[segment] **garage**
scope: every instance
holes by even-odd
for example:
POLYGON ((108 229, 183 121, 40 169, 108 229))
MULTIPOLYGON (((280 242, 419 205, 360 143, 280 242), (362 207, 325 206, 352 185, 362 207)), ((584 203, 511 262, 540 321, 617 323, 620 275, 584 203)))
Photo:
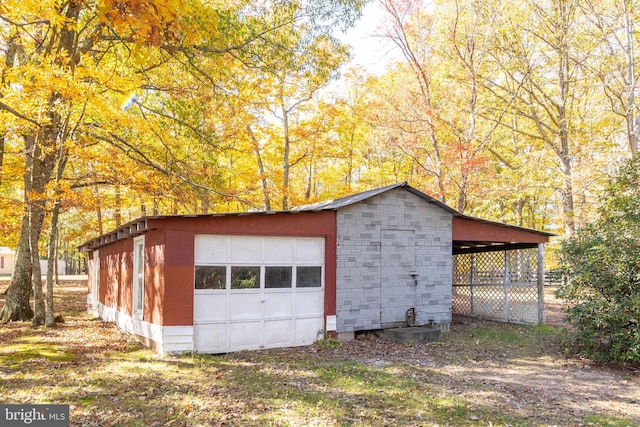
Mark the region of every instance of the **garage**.
POLYGON ((220 235, 195 235, 194 325, 194 351, 206 353, 220 353, 243 350, 309 345, 322 336, 323 329, 324 249, 324 239, 308 237, 220 235))
MULTIPOLYGON (((80 249, 88 253, 93 267, 89 272, 88 310, 134 335, 161 353, 199 352, 212 354, 238 351, 309 345, 323 337, 353 339, 356 333, 414 324, 448 330, 453 306, 471 306, 477 315, 485 296, 479 293, 490 289, 478 280, 481 265, 492 271, 499 266, 513 266, 516 260, 529 260, 496 277, 510 278, 492 287, 504 291, 497 294, 505 304, 496 306, 513 321, 513 312, 533 300, 535 286, 521 293, 523 279, 539 279, 543 257, 508 255, 508 261, 480 262, 483 252, 525 249, 539 253, 551 234, 467 217, 403 182, 336 199, 306 205, 282 212, 248 212, 142 217, 85 243, 80 249), (468 269, 477 273, 463 283, 454 282, 468 269), (477 252, 473 263, 462 262, 469 251, 477 252), (506 301, 512 295, 519 300, 506 301)), ((536 322, 541 322, 543 307, 535 303, 536 322)))

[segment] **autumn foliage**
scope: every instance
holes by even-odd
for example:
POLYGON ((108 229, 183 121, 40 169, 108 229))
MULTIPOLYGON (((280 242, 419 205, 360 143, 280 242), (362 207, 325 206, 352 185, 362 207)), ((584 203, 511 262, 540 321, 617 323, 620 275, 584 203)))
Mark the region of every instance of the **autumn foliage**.
POLYGON ((640 132, 637 115, 640 53, 634 25, 640 14, 632 2, 551 0, 522 2, 386 0, 375 2, 382 15, 370 28, 394 53, 386 71, 376 74, 348 67, 349 48, 335 37, 359 16, 363 0, 284 1, 114 0, 3 0, 0 6, 0 209, 0 245, 24 248, 14 290, 23 282, 22 306, 31 291, 32 263, 54 240, 70 252, 83 241, 143 215, 285 209, 404 180, 466 214, 569 235, 592 218, 616 163, 636 153, 640 132))

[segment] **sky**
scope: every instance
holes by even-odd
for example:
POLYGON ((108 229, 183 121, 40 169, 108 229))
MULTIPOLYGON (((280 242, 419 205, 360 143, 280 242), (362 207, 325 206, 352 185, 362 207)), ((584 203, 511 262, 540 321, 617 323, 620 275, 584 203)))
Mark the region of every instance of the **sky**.
POLYGON ((383 36, 383 31, 379 28, 383 17, 384 12, 377 1, 371 1, 365 8, 362 16, 355 26, 345 33, 338 32, 335 36, 342 41, 351 45, 353 58, 352 64, 362 66, 367 69, 370 73, 377 74, 381 74, 384 70, 386 65, 401 58, 401 54, 398 49, 390 40, 383 36))

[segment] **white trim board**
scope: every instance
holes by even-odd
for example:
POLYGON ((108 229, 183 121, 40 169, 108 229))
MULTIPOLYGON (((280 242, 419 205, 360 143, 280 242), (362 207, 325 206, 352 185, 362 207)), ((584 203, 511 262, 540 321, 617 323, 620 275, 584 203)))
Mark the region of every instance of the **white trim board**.
POLYGON ((143 338, 149 339, 155 343, 160 354, 164 354, 179 353, 193 351, 194 347, 193 340, 193 326, 163 326, 136 319, 112 307, 99 303, 97 309, 97 315, 106 322, 114 322, 120 329, 143 338))

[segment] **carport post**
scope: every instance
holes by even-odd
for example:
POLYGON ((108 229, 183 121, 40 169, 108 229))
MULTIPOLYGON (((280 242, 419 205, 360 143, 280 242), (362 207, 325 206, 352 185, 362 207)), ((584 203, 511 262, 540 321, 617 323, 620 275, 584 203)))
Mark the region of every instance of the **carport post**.
POLYGON ((504 321, 507 322, 509 321, 509 291, 508 287, 510 279, 509 274, 509 269, 510 259, 509 254, 511 253, 507 250, 508 251, 504 251, 505 256, 504 259, 503 286, 503 299, 504 297, 503 306, 503 313, 504 321))
POLYGON ((544 302, 544 243, 538 243, 538 275, 537 279, 538 295, 538 323, 542 325, 545 321, 544 302))
POLYGON ((471 256, 470 279, 470 311, 471 315, 474 315, 474 277, 476 273, 476 253, 472 253, 471 256))

